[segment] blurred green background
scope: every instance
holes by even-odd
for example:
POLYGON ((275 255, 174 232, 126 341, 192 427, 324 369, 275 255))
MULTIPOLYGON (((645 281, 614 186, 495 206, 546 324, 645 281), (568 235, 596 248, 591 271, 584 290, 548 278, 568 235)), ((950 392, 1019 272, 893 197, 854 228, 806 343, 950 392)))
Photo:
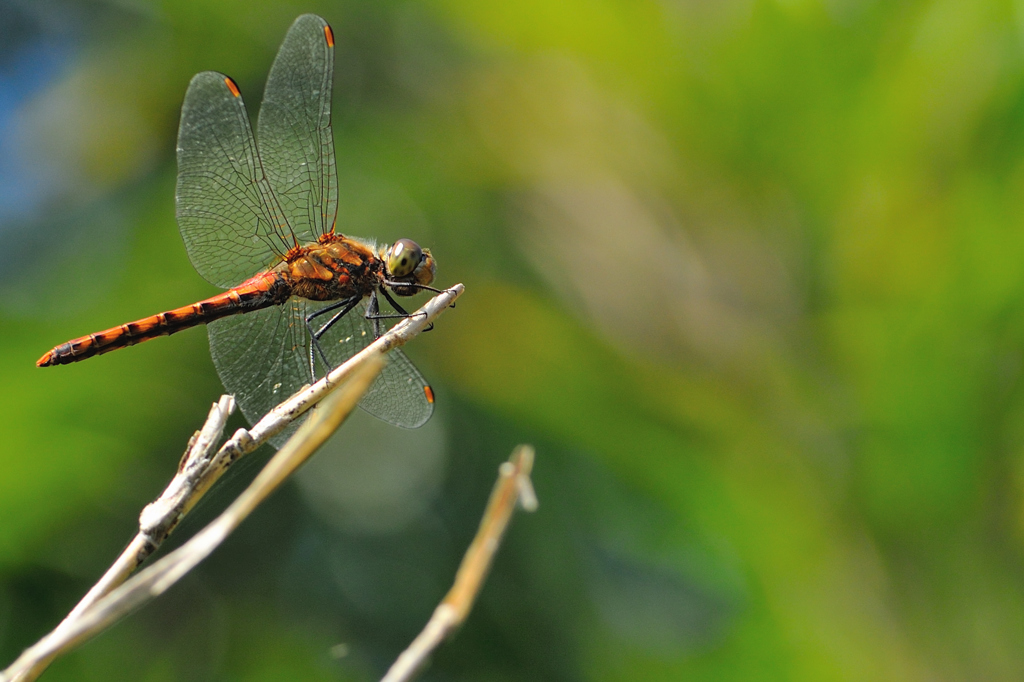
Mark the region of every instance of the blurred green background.
MULTIPOLYGON (((165 596, 51 667, 49 680, 374 680, 426 622, 472 536, 499 464, 519 441, 536 443, 539 513, 517 516, 471 619, 424 675, 428 680, 1020 680, 1024 671, 1024 2, 821 0, 538 0, 90 2, 0 0, 0 651, 4 664, 56 624, 129 540, 139 511, 172 476, 185 443, 221 391, 202 328, 67 367, 39 370, 33 362, 54 344, 216 293, 190 266, 174 221, 175 140, 180 103, 192 73, 213 68, 235 77, 255 117, 269 63, 292 20, 304 11, 324 15, 337 34, 334 122, 340 181, 340 230, 385 241, 407 236, 433 248, 440 284, 466 283, 464 299, 407 350, 436 388, 439 410, 425 429, 405 433, 362 415, 219 551, 165 596)), ((181 528, 172 545, 200 527, 195 519, 181 528)))

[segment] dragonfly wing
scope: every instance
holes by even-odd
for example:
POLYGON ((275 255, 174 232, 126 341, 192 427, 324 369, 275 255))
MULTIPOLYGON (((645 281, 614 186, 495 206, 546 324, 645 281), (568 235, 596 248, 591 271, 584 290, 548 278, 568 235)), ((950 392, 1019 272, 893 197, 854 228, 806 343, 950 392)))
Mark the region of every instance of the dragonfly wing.
POLYGON ((236 85, 223 74, 210 71, 197 74, 191 81, 183 104, 177 146, 178 174, 176 193, 176 213, 179 226, 190 260, 201 275, 212 283, 225 288, 236 285, 268 266, 292 245, 288 232, 262 169, 244 104, 236 85))
MULTIPOLYGON (((433 394, 428 384, 412 362, 399 348, 387 353, 388 363, 360 403, 360 407, 381 420, 402 428, 416 428, 423 425, 431 416, 433 409, 433 394)), ((374 341, 371 323, 365 319, 367 300, 364 300, 347 315, 336 322, 321 338, 321 346, 332 365, 336 367, 374 341)), ((329 316, 325 315, 320 320, 320 325, 325 324, 329 316)))
MULTIPOLYGON (((271 409, 310 382, 308 354, 308 335, 303 322, 306 312, 303 299, 293 298, 281 305, 223 318, 207 324, 212 359, 227 392, 234 396, 242 412, 250 423, 254 424, 271 409)), ((278 447, 294 429, 289 429, 272 440, 278 447)))
MULTIPOLYGON (((235 396, 241 410, 250 423, 255 423, 275 406, 310 382, 309 365, 309 337, 304 321, 307 315, 328 304, 293 297, 282 305, 227 317, 208 324, 212 358, 227 391, 235 396)), ((432 413, 432 394, 422 376, 408 358, 397 349, 389 353, 389 362, 359 405, 383 421, 406 428, 415 428, 425 423, 432 413)), ((366 306, 365 301, 333 325, 321 338, 321 345, 334 368, 373 342, 372 329, 364 317, 366 306)), ((279 447, 296 428, 297 424, 270 440, 279 447)), ((318 363, 318 379, 324 375, 324 367, 318 363)), ((322 324, 330 318, 328 314, 317 319, 322 324)))
POLYGON ((258 143, 268 181, 300 243, 312 242, 333 228, 337 209, 337 178, 331 116, 334 52, 333 34, 328 24, 317 15, 307 14, 296 19, 283 41, 269 74, 258 120, 258 143))
POLYGON ((360 403, 360 407, 381 420, 403 428, 418 428, 427 422, 433 411, 433 392, 411 360, 399 349, 394 349, 388 353, 388 364, 360 403))

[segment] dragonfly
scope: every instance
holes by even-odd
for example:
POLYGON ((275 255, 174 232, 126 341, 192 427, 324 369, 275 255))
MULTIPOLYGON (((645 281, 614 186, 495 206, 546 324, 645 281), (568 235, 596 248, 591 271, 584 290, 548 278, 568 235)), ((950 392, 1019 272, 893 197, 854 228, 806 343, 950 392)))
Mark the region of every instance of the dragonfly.
MULTIPOLYGON (((331 114, 335 38, 327 21, 309 13, 296 19, 286 35, 268 75, 255 140, 239 88, 231 78, 213 70, 199 73, 190 81, 182 108, 177 147, 176 219, 191 263, 205 279, 226 291, 204 300, 71 340, 52 348, 36 362, 41 367, 68 364, 206 323, 212 358, 227 391, 233 394, 245 417, 253 424, 278 403, 373 342, 388 319, 409 316, 395 299, 430 290, 437 266, 430 250, 407 238, 386 246, 335 232, 338 188, 331 114), (383 314, 379 298, 384 298, 396 313, 383 314)), ((415 428, 425 423, 433 412, 434 392, 410 360, 397 348, 360 404, 369 413, 398 427, 415 428)))

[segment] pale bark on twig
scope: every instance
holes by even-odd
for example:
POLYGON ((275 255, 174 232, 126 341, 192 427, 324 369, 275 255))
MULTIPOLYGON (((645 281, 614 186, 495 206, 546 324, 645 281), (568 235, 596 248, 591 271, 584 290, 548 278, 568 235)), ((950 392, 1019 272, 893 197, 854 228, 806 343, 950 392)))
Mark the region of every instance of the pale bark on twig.
POLYGON ((406 650, 402 651, 381 682, 409 682, 424 665, 432 652, 465 621, 485 579, 517 502, 527 511, 534 511, 538 504, 530 478, 534 457, 533 447, 521 444, 499 469, 499 477, 493 490, 479 528, 458 569, 453 586, 436 609, 427 624, 406 650))
POLYGON ((234 399, 226 395, 213 407, 203 428, 192 437, 177 474, 158 499, 146 507, 140 516, 140 530, 104 575, 55 629, 23 654, 0 674, 0 682, 30 682, 38 677, 61 649, 54 649, 52 653, 28 656, 29 652, 50 651, 53 647, 41 647, 42 643, 64 638, 63 631, 77 628, 77 621, 96 617, 92 608, 128 578, 147 558, 153 554, 186 514, 235 461, 258 448, 354 375, 364 365, 401 346, 421 332, 464 292, 463 285, 457 284, 434 297, 418 310, 319 381, 288 398, 269 412, 250 429, 240 429, 211 456, 210 452, 219 440, 227 418, 234 409, 234 399))
POLYGON ((383 366, 382 358, 374 357, 361 364, 335 394, 326 399, 322 409, 318 409, 275 455, 245 491, 215 520, 180 547, 131 578, 98 600, 67 626, 59 628, 22 654, 14 666, 23 661, 31 667, 33 661, 50 660, 103 630, 133 610, 161 594, 209 555, 264 500, 319 448, 356 406, 383 366))

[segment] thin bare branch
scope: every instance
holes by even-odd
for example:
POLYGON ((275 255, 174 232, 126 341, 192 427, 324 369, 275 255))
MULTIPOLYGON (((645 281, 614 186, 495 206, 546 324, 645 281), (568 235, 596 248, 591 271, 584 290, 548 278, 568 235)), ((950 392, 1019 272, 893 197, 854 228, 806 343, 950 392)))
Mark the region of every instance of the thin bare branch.
POLYGON ((425 627, 405 651, 401 653, 381 682, 406 682, 414 678, 436 648, 465 621, 485 579, 517 502, 528 512, 537 509, 537 500, 530 478, 534 457, 534 449, 528 445, 520 445, 499 469, 499 477, 493 490, 479 528, 458 569, 453 586, 436 609, 425 627))
MULTIPOLYGON (((97 601, 72 623, 55 631, 22 654, 11 668, 31 667, 34 661, 50 660, 103 630, 125 615, 161 594, 197 565, 228 537, 253 510, 275 490, 330 437, 356 406, 385 364, 381 357, 371 357, 354 370, 346 380, 287 442, 270 461, 251 484, 221 515, 179 548, 142 571, 97 601)), ((15 679, 5 674, 2 680, 15 679)))
MULTIPOLYGON (((235 461, 257 449, 307 411, 366 362, 408 342, 429 325, 464 292, 463 285, 457 284, 434 297, 408 318, 404 319, 363 350, 335 369, 324 378, 287 399, 269 412, 250 429, 240 429, 211 456, 210 452, 219 440, 227 418, 234 409, 234 399, 226 395, 214 406, 203 428, 192 437, 177 474, 158 499, 145 508, 140 516, 140 530, 103 576, 58 626, 47 637, 53 637, 79 619, 101 598, 122 583, 157 550, 181 520, 235 461)), ((30 682, 38 677, 49 663, 51 659, 36 659, 29 668, 15 663, 6 669, 0 679, 16 682, 30 682)))
MULTIPOLYGON (((192 437, 177 474, 158 499, 144 509, 141 518, 145 519, 148 510, 174 504, 174 500, 180 497, 208 463, 212 452, 221 437, 226 421, 235 408, 235 402, 232 396, 225 395, 213 405, 204 426, 192 437)), ((68 615, 65 621, 73 620, 105 594, 128 578, 145 556, 151 554, 158 542, 154 542, 152 533, 144 521, 140 520, 140 531, 105 574, 90 590, 68 615)))

